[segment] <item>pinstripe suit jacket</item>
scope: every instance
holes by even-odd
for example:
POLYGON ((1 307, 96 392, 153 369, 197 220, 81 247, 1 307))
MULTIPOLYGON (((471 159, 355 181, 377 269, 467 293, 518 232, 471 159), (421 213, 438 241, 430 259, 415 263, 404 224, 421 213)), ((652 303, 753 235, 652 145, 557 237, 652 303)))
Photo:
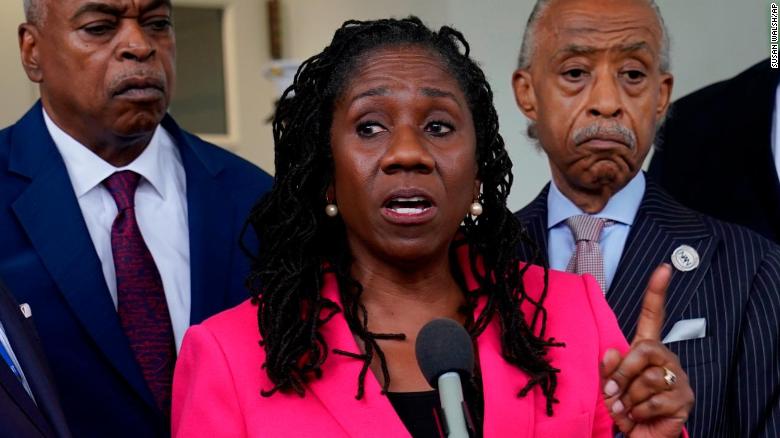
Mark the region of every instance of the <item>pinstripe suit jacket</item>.
MULTIPOLYGON (((701 259, 699 267, 689 272, 674 271, 667 293, 666 317, 662 338, 678 320, 706 318, 706 337, 669 343, 667 347, 678 356, 689 377, 696 396, 696 402, 687 425, 691 437, 780 437, 780 248, 752 231, 699 214, 679 204, 648 179, 645 193, 629 235, 616 274, 605 296, 616 315, 621 328, 628 339, 633 337, 645 286, 654 268, 669 259, 675 248, 684 244, 695 248, 701 259)), ((535 200, 516 214, 540 247, 545 258, 547 247, 547 204, 548 184, 535 200)), ((519 249, 520 258, 530 260, 533 256, 532 248, 524 246, 519 249)))

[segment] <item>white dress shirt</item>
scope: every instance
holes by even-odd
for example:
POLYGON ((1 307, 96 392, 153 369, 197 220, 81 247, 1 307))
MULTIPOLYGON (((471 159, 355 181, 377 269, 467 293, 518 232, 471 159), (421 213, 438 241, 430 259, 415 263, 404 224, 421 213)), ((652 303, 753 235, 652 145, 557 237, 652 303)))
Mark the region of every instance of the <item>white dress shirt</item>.
MULTIPOLYGON (((599 241, 599 248, 602 254, 606 286, 608 290, 616 273, 621 256, 631 227, 633 223, 645 191, 645 175, 640 171, 626 186, 610 198, 603 210, 593 216, 613 220, 614 224, 604 227, 601 233, 599 241)), ((565 222, 569 217, 586 214, 570 200, 562 194, 555 184, 551 181, 547 202, 548 212, 548 253, 550 268, 565 271, 570 260, 576 249, 576 243, 570 229, 565 222)))
MULTIPOLYGON (((28 382, 25 376, 24 371, 21 366, 10 344, 10 342, 5 332, 2 322, 0 322, 0 342, 10 357, 16 369, 21 376, 22 384, 25 390, 30 396, 35 402, 35 400, 28 382)), ((0 366, 5 366, 7 365, 4 360, 0 359, 0 366)))
POLYGON ((191 297, 190 257, 186 189, 186 178, 179 151, 170 135, 159 125, 149 144, 137 159, 126 166, 117 168, 102 159, 62 130, 49 117, 44 109, 44 119, 48 130, 64 160, 71 182, 92 241, 102 264, 103 273, 115 307, 117 303, 116 276, 111 244, 111 229, 118 212, 114 199, 102 184, 103 180, 118 171, 131 170, 142 176, 135 195, 135 211, 139 229, 160 273, 173 328, 177 352, 190 321, 191 297))

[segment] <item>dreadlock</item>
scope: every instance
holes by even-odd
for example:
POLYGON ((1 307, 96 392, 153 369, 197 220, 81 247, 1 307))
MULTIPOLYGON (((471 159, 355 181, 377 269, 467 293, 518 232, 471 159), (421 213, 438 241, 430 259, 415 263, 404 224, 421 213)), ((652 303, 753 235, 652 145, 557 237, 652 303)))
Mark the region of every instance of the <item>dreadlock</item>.
MULTIPOLYGON (((480 292, 466 294, 467 307, 472 315, 480 295, 486 296, 486 305, 476 318, 467 318, 466 328, 475 340, 497 315, 500 326, 503 359, 530 375, 529 383, 518 391, 521 398, 538 384, 547 400, 547 413, 551 416, 558 373, 546 357, 549 347, 563 345, 545 337, 546 313, 542 303, 547 292, 547 268, 542 295, 535 301, 527 295, 521 279, 528 266, 520 268, 515 251, 520 242, 536 246, 505 205, 512 181, 511 162, 498 129, 498 117, 493 104, 493 94, 481 69, 469 56, 469 46, 461 33, 447 25, 434 33, 414 16, 404 19, 385 19, 373 21, 347 21, 337 30, 329 46, 300 65, 292 85, 284 92, 273 118, 276 175, 273 189, 254 207, 247 222, 262 243, 262 251, 252 259, 252 270, 247 282, 258 308, 258 325, 266 355, 265 371, 275 387, 261 393, 267 397, 278 391, 294 391, 303 396, 306 381, 320 377, 329 349, 319 329, 336 313, 342 311, 351 331, 364 342, 364 355, 333 351, 361 359, 364 364, 358 379, 357 399, 362 398, 364 379, 376 355, 384 375, 384 391, 389 387, 389 373, 378 339, 404 339, 404 334, 371 333, 368 329, 368 314, 360 299, 363 287, 351 274, 352 257, 347 242, 344 222, 324 216, 325 193, 333 175, 330 132, 334 103, 348 84, 350 76, 375 50, 395 46, 417 46, 428 50, 448 67, 466 96, 474 121, 477 143, 478 178, 482 181, 481 201, 485 212, 476 219, 467 216, 460 231, 465 238, 450 246, 451 258, 457 246, 467 244, 480 292), (335 273, 340 288, 341 307, 321 295, 322 279, 326 270, 335 273), (520 306, 527 301, 534 311, 527 320, 520 306)), ((538 250, 536 263, 546 264, 538 250)), ((463 276, 455 274, 465 292, 463 276)))

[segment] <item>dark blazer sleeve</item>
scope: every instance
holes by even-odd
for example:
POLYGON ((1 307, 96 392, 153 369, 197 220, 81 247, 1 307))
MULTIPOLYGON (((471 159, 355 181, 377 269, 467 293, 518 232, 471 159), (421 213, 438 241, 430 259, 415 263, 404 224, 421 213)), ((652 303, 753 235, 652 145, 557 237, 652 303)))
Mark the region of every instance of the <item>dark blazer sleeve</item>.
POLYGON ((741 437, 780 437, 780 248, 774 247, 764 258, 754 279, 746 307, 736 354, 736 368, 732 382, 733 387, 728 389, 727 398, 733 405, 726 408, 726 414, 734 420, 730 424, 728 436, 741 437), (764 410, 756 409, 756 406, 765 406, 764 410))
POLYGON ((672 103, 667 119, 658 132, 655 150, 649 166, 648 174, 679 202, 688 207, 725 221, 743 225, 780 244, 780 186, 771 149, 771 132, 776 88, 780 79, 780 70, 770 69, 769 60, 765 59, 734 77, 708 86, 683 97, 672 103))

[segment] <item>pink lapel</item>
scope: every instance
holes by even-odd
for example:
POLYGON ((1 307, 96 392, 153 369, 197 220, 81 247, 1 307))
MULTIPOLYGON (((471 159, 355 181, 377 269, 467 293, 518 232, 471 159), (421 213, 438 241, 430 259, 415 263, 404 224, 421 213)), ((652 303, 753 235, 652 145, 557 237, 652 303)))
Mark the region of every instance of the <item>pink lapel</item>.
POLYGON ((533 437, 534 396, 535 390, 520 398, 516 397, 519 390, 524 387, 528 380, 527 376, 523 372, 507 363, 501 355, 499 324, 494 322, 481 334, 477 341, 483 384, 484 406, 484 420, 483 431, 485 437, 502 437, 506 436, 523 437, 533 437))
MULTIPOLYGON (((362 365, 360 360, 332 353, 334 349, 360 354, 358 347, 341 312, 320 329, 331 351, 323 367, 324 378, 312 382, 308 387, 338 422, 349 436, 356 437, 366 436, 409 437, 408 432, 387 398, 381 394, 381 387, 373 374, 369 370, 365 379, 365 391, 363 399, 356 401, 357 381, 362 365)), ((485 413, 483 429, 485 437, 518 436, 533 436, 534 405, 534 390, 520 399, 517 394, 529 378, 521 371, 506 362, 501 355, 499 321, 493 321, 478 339, 477 346, 482 376, 485 405, 485 413)), ((325 274, 322 295, 341 306, 337 282, 334 274, 325 274)), ((460 264, 469 290, 477 290, 477 283, 469 267, 467 247, 459 251, 460 264)), ((476 313, 480 312, 485 303, 482 299, 476 313)))
MULTIPOLYGON (((358 378, 363 361, 332 353, 337 349, 357 354, 361 353, 350 331, 342 313, 338 313, 320 329, 326 340, 330 351, 323 367, 324 378, 316 380, 308 386, 350 437, 373 437, 377 436, 398 437, 409 437, 410 435, 387 398, 381 394, 381 387, 373 374, 369 371, 365 378, 365 392, 362 400, 356 400, 358 378)), ((323 296, 331 300, 341 306, 336 278, 333 274, 326 274, 324 278, 323 296)))
MULTIPOLYGON (((523 437, 533 437, 534 403, 534 391, 529 392, 525 397, 518 398, 517 393, 528 383, 528 378, 522 371, 507 363, 501 355, 500 324, 495 318, 477 340, 478 355, 482 377, 484 402, 484 414, 483 437, 502 437, 506 436, 523 437)), ((477 291, 478 284, 470 268, 468 249, 466 245, 458 249, 458 257, 467 287, 470 291, 477 291)), ((475 310, 475 319, 483 309, 486 302, 483 296, 475 310)), ((482 268, 478 262, 477 269, 482 268)))

